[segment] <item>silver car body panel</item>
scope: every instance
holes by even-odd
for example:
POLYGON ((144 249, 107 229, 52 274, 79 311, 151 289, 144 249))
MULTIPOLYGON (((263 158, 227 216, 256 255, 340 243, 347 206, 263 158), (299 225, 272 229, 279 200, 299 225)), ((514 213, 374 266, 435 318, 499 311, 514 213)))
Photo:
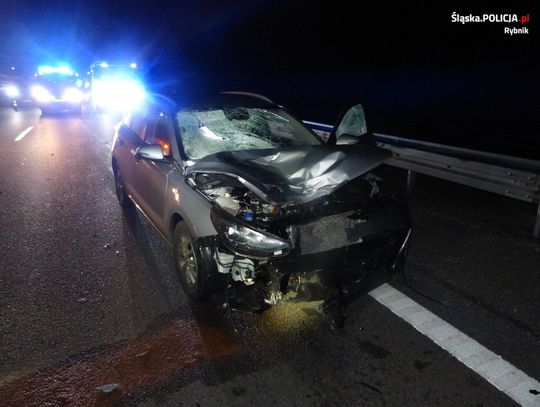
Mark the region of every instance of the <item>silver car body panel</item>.
MULTIPOLYGON (((211 203, 198 192, 188 185, 183 174, 176 169, 168 174, 168 185, 165 210, 165 217, 162 221, 163 226, 172 233, 172 228, 170 222, 173 217, 177 214, 185 221, 193 237, 197 238, 216 235, 217 233, 211 221, 210 217, 211 203)), ((172 241, 172 234, 170 237, 172 241)))
POLYGON ((113 147, 113 159, 121 174, 128 194, 138 208, 168 242, 172 243, 173 226, 170 221, 177 215, 184 220, 194 237, 201 237, 214 235, 217 233, 210 219, 211 204, 202 196, 187 184, 180 164, 174 159, 162 162, 136 158, 137 149, 145 144, 140 138, 129 132, 131 131, 122 125, 117 127, 113 147))

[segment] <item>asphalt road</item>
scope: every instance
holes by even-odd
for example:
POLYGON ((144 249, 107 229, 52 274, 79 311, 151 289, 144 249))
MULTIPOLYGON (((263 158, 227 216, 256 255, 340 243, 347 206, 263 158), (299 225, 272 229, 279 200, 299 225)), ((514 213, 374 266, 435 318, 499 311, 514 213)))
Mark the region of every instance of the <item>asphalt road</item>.
MULTIPOLYGON (((168 247, 139 214, 124 215, 117 204, 110 165, 110 145, 116 118, 110 115, 41 117, 39 110, 12 111, 0 109, 0 350, 0 406, 106 406, 110 405, 157 406, 433 406, 516 406, 516 402, 368 295, 351 304, 345 329, 332 332, 322 320, 315 304, 282 304, 261 315, 228 313, 218 300, 201 303, 190 302, 181 291, 168 247), (32 125, 22 139, 14 140, 32 125)), ((534 206, 420 176, 411 202, 416 227, 406 274, 412 290, 399 275, 390 284, 535 379, 540 378, 540 244, 531 237, 534 206), (438 299, 438 304, 417 292, 438 299)), ((390 180, 403 186, 404 174, 389 168, 384 170, 390 180)), ((531 405, 540 405, 540 388, 530 389, 531 405)))

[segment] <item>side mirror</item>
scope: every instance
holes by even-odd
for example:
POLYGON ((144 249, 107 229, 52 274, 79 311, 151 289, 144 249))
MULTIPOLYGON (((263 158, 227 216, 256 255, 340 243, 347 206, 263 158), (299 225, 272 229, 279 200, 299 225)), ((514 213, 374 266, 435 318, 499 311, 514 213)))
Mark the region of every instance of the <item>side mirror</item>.
POLYGON ((137 148, 135 156, 139 159, 144 159, 154 161, 163 161, 165 158, 162 148, 159 144, 153 144, 137 148))

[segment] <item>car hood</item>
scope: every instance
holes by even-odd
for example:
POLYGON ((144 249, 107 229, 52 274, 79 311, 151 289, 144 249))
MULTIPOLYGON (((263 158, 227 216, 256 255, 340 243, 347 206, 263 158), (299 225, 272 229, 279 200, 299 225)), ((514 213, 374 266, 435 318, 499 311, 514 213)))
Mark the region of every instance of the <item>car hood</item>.
POLYGON ((188 168, 186 174, 190 176, 203 173, 228 175, 236 178, 261 198, 268 202, 279 204, 292 203, 304 203, 331 193, 346 183, 364 174, 382 163, 392 156, 390 151, 370 145, 319 145, 273 149, 221 152, 207 156, 188 168))

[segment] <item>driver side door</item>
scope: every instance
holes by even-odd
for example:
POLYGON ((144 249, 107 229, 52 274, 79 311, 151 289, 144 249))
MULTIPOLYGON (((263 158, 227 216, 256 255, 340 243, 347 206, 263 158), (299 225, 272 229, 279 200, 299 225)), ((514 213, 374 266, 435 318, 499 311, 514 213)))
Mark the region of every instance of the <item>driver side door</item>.
POLYGON ((163 233, 165 233, 165 201, 169 174, 172 170, 171 147, 171 140, 174 134, 174 128, 172 123, 168 117, 159 112, 150 112, 148 116, 143 139, 143 145, 160 145, 164 158, 163 160, 154 160, 144 159, 137 154, 134 156, 133 175, 134 181, 137 185, 137 202, 146 215, 154 225, 163 233))

